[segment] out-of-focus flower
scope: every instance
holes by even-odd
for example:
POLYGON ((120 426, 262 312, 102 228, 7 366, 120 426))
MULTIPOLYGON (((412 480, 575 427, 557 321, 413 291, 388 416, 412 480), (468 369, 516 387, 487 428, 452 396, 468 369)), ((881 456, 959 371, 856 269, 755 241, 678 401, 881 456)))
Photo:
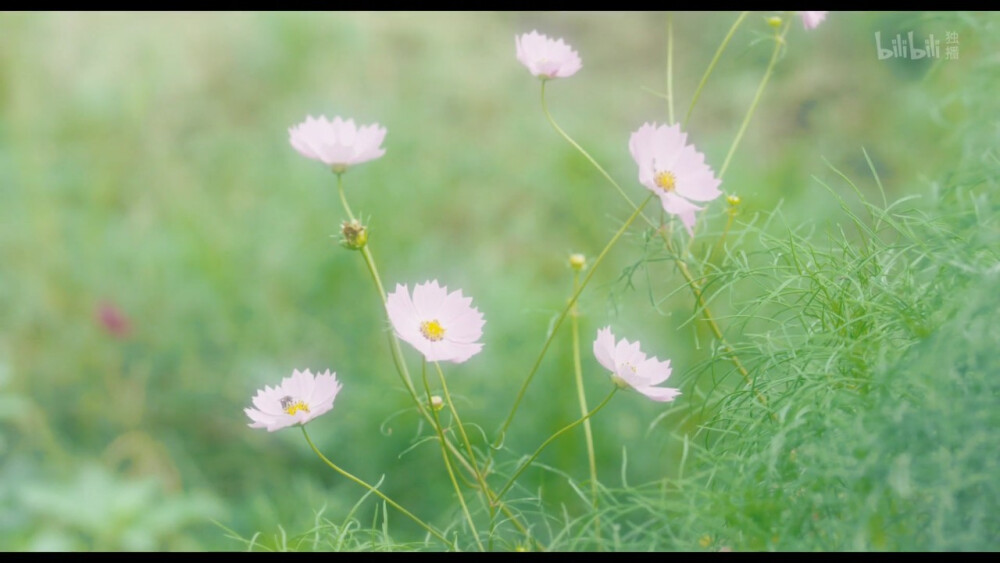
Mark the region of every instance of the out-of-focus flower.
POLYGON ((576 73, 582 66, 579 54, 568 45, 562 39, 554 40, 534 31, 515 37, 517 59, 535 76, 545 79, 569 77, 576 73))
POLYGON ((687 134, 681 132, 679 124, 671 126, 646 123, 632 134, 629 141, 630 151, 638 167, 639 182, 659 197, 665 211, 678 217, 692 236, 696 212, 703 209, 688 200, 703 202, 717 198, 722 193, 717 189, 721 182, 706 163, 704 155, 696 150, 694 146, 686 143, 687 134))
POLYGON ((476 341, 482 336, 482 328, 485 323, 482 313, 471 305, 472 298, 463 297, 461 290, 449 293, 446 287, 439 286, 437 280, 414 286, 412 300, 407 286, 397 284, 395 291, 388 295, 386 305, 389 318, 398 336, 418 350, 429 361, 448 361, 459 363, 466 361, 482 349, 483 344, 476 341))
POLYGON ((576 271, 582 271, 586 266, 586 256, 580 253, 575 253, 570 255, 569 262, 571 268, 576 271))
POLYGON ((97 320, 108 333, 116 338, 123 339, 130 335, 131 331, 131 323, 118 306, 110 302, 102 302, 99 306, 97 312, 97 320))
POLYGON ((599 330, 593 345, 594 354, 599 363, 611 372, 612 379, 619 387, 632 389, 655 401, 665 402, 670 401, 681 393, 678 389, 655 386, 667 380, 671 374, 670 360, 661 362, 655 357, 647 357, 640 349, 640 342, 630 343, 624 338, 616 344, 614 335, 610 332, 610 326, 599 330))
POLYGON ((252 398, 253 408, 245 408, 244 411, 253 422, 248 425, 252 428, 265 428, 271 432, 296 424, 303 425, 318 416, 332 409, 333 403, 342 386, 336 379, 336 374, 329 371, 314 376, 310 370, 301 371, 293 369, 293 374, 289 377, 284 378, 276 388, 265 386, 252 398))
POLYGON ((801 16, 805 28, 807 30, 816 28, 826 17, 829 11, 801 11, 797 13, 801 16))
POLYGON ((338 173, 344 172, 348 167, 381 157, 386 152, 381 146, 387 131, 376 123, 357 127, 353 119, 344 120, 338 116, 331 122, 324 115, 317 119, 308 115, 305 121, 289 129, 291 145, 303 156, 324 162, 338 173))

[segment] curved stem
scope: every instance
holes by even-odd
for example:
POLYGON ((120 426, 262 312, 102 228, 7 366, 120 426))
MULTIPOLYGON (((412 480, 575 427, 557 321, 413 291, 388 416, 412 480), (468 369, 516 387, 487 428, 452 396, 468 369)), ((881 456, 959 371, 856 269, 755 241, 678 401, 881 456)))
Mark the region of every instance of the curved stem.
POLYGON ((502 498, 510 489, 515 484, 516 480, 534 461, 548 445, 561 436, 574 428, 588 419, 604 407, 608 403, 618 390, 617 385, 606 398, 596 407, 581 418, 566 426, 561 429, 544 441, 534 453, 514 474, 498 494, 498 498, 502 498))
MULTIPOLYGON (((446 403, 451 411, 458 429, 467 451, 472 466, 475 471, 475 476, 482 491, 489 501, 493 500, 488 492, 490 489, 485 480, 485 477, 479 469, 477 460, 469 439, 456 409, 450 395, 443 372, 439 363, 434 361, 441 383, 442 389, 446 403)), ((488 508, 492 522, 495 515, 493 502, 487 502, 488 508)))
MULTIPOLYGON (((395 331, 390 330, 388 334, 391 355, 398 374, 411 397, 418 411, 431 425, 435 424, 435 419, 419 398, 406 364, 403 358, 401 347, 395 331)), ((369 245, 362 247, 362 256, 383 306, 383 313, 389 322, 387 313, 384 307, 387 300, 387 294, 384 288, 369 245)), ((519 531, 527 535, 527 529, 510 509, 501 502, 500 507, 502 511, 519 531)), ((446 440, 445 443, 455 457, 470 474, 478 473, 460 454, 454 444, 446 440)), ((349 217, 353 219, 353 214, 347 202, 343 188, 342 174, 338 174, 338 190, 342 204, 349 217)), ((495 499, 495 493, 489 492, 490 497, 495 499)), ((539 544, 543 550, 543 545, 539 544)))
POLYGON ((331 461, 319 451, 307 433, 305 426, 301 427, 304 436, 309 445, 312 449, 319 457, 323 461, 330 467, 345 477, 367 489, 381 498, 388 504, 407 516, 435 537, 441 540, 452 550, 456 550, 454 543, 449 540, 429 525, 388 497, 376 488, 341 468, 331 461))
MULTIPOLYGON (((734 349, 724 337, 718 324, 707 306, 702 289, 694 278, 685 262, 678 257, 675 261, 698 303, 704 317, 717 341, 724 347, 731 361, 740 373, 747 385, 753 386, 753 381, 750 377, 748 371, 738 357, 734 349)), ((757 399, 762 405, 767 405, 767 400, 759 391, 755 391, 757 399)), ((665 239, 669 251, 674 252, 669 239, 665 239)))
POLYGON ((702 77, 697 87, 691 103, 683 121, 682 129, 685 129, 692 112, 700 96, 701 92, 713 70, 736 30, 750 12, 743 11, 731 27, 729 31, 717 49, 714 56, 702 77))
POLYGON ((494 444, 494 448, 498 447, 516 412, 523 398, 527 388, 535 375, 554 337, 569 311, 574 305, 596 271, 598 267, 610 250, 629 227, 641 213, 642 209, 656 196, 651 193, 635 210, 622 226, 615 234, 598 256, 581 284, 576 290, 552 327, 540 353, 519 391, 512 409, 500 429, 497 440, 494 444))
MULTIPOLYGON (((602 175, 619 193, 630 205, 634 209, 636 205, 622 188, 596 160, 561 128, 554 120, 548 108, 545 95, 545 86, 548 81, 542 81, 541 92, 541 103, 544 114, 551 125, 561 136, 588 160, 602 175)), ((651 223, 647 217, 643 216, 646 221, 651 223)))
MULTIPOLYGON (((588 411, 586 396, 582 376, 582 368, 580 348, 578 304, 574 304, 571 314, 571 324, 574 372, 576 388, 581 412, 581 416, 585 416, 588 411)), ((592 505, 596 510, 597 504, 597 479, 596 462, 592 431, 590 419, 584 421, 584 427, 592 489, 592 505)), ((574 291, 578 290, 579 282, 579 273, 575 273, 573 285, 574 291)))
POLYGON ((455 476, 449 457, 445 439, 439 417, 436 410, 433 409, 431 402, 431 395, 426 374, 426 360, 422 360, 422 368, 423 382, 426 393, 427 405, 433 414, 435 422, 435 426, 441 445, 442 454, 447 471, 473 536, 480 551, 485 551, 483 546, 479 538, 475 523, 471 516, 464 498, 455 476))

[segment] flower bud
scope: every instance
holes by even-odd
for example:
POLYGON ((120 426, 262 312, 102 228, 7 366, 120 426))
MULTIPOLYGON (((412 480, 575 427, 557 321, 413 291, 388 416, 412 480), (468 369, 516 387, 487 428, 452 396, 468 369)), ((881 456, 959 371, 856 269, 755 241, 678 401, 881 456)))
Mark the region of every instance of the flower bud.
POLYGON ((569 260, 569 264, 572 269, 578 272, 583 270, 586 266, 586 259, 584 255, 579 253, 575 253, 570 255, 569 260))
POLYGON ((766 19, 768 25, 774 28, 779 28, 783 22, 782 18, 777 16, 773 16, 766 19))
POLYGON ((444 402, 442 398, 437 395, 433 395, 430 400, 432 408, 436 411, 440 411, 444 406, 444 402))
POLYGON ((368 237, 368 233, 367 228, 355 219, 343 222, 341 226, 341 233, 343 237, 341 240, 341 245, 349 249, 358 250, 362 249, 366 244, 368 237))
POLYGON ((736 195, 729 195, 726 199, 728 203, 731 207, 738 207, 741 203, 741 198, 736 195))

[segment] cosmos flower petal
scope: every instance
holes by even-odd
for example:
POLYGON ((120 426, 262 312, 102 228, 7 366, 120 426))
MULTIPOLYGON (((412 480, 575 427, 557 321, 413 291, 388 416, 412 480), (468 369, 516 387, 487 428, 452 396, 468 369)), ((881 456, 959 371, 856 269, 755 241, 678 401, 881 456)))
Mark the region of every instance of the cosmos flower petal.
POLYGON ((601 365, 610 371, 614 371, 616 368, 614 360, 615 345, 613 336, 610 330, 610 326, 598 330, 598 334, 593 344, 593 350, 596 358, 601 365))
POLYGON ((660 402, 670 402, 682 393, 678 389, 662 387, 656 387, 649 386, 636 388, 634 389, 652 400, 660 402))
POLYGON ((696 220, 696 214, 701 208, 672 193, 661 195, 661 202, 665 211, 680 218, 690 236, 693 236, 693 230, 696 220))
POLYGON ((427 361, 448 361, 458 363, 464 362, 480 351, 483 345, 477 341, 482 335, 482 328, 485 323, 482 313, 471 305, 473 299, 463 296, 461 289, 450 293, 447 288, 434 280, 415 285, 411 297, 407 285, 397 285, 395 291, 388 296, 386 303, 389 318, 397 335, 420 352, 427 361))
POLYGON ((323 162, 329 166, 337 168, 344 168, 381 157, 386 152, 381 146, 387 130, 376 123, 358 128, 353 119, 345 120, 336 115, 332 122, 324 116, 317 118, 308 115, 305 121, 289 129, 289 140, 293 148, 305 157, 323 162))
POLYGON ((599 363, 611 372, 612 377, 616 384, 628 387, 655 401, 665 402, 671 400, 681 393, 677 389, 653 386, 668 379, 671 371, 669 360, 661 362, 655 357, 646 358, 638 341, 630 343, 624 338, 616 342, 609 326, 599 330, 593 344, 595 356, 599 363))
POLYGON ((583 66, 578 53, 561 39, 554 40, 533 30, 532 32, 520 35, 515 37, 516 57, 533 75, 545 79, 568 77, 576 73, 583 66))
POLYGON ((816 28, 826 17, 829 11, 800 11, 798 13, 802 19, 804 27, 808 30, 816 28))
POLYGON ((318 416, 332 409, 334 400, 342 387, 336 379, 336 374, 328 371, 316 376, 309 370, 293 370, 293 374, 283 379, 277 387, 273 388, 266 386, 252 398, 253 407, 244 409, 245 414, 253 421, 248 425, 253 428, 265 428, 271 432, 298 424, 303 425, 318 416), (286 405, 282 404, 283 399, 292 408, 286 410, 286 405))
POLYGON ((638 168, 639 183, 660 197, 664 210, 680 219, 689 233, 693 235, 696 213, 700 208, 690 201, 708 202, 722 195, 719 189, 720 181, 705 161, 705 156, 692 145, 687 143, 687 134, 681 130, 678 124, 671 126, 645 123, 631 134, 629 142, 630 152, 638 168))

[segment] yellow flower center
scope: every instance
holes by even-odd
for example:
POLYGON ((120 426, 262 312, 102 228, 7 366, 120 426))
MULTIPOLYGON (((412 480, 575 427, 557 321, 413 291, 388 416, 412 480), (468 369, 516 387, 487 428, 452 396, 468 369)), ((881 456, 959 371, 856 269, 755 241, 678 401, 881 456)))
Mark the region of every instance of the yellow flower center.
POLYGON ((676 177, 670 171, 662 171, 655 174, 654 181, 656 185, 666 192, 670 192, 675 189, 676 177))
POLYGON ((445 330, 436 319, 421 323, 420 330, 424 337, 433 342, 439 341, 443 339, 445 332, 445 330))
POLYGON ((285 396, 280 399, 281 408, 289 415, 294 415, 300 411, 310 413, 308 405, 301 401, 296 401, 290 396, 285 396))

